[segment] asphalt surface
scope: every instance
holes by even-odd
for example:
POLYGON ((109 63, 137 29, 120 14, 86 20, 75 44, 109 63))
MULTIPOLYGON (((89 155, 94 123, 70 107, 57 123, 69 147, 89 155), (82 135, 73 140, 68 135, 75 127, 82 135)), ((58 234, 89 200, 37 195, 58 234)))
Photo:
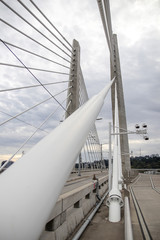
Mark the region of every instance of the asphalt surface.
POLYGON ((71 191, 75 189, 92 181, 93 175, 95 174, 97 178, 108 175, 108 172, 106 171, 91 171, 87 172, 82 172, 81 176, 78 176, 78 173, 75 173, 71 174, 62 191, 61 194, 63 194, 67 192, 71 191))
POLYGON ((150 235, 153 240, 160 240, 160 175, 141 174, 140 177, 136 183, 132 186, 137 201, 141 212, 142 212, 143 218, 148 229, 150 235))
MULTIPOLYGON (((143 217, 145 223, 149 232, 151 239, 156 240, 160 240, 160 194, 156 190, 160 191, 160 175, 155 175, 141 174, 137 181, 131 185, 132 187, 138 204, 143 217)), ((124 231, 124 208, 122 208, 121 213, 121 221, 117 223, 110 223, 108 220, 108 215, 109 213, 108 208, 106 205, 106 200, 105 200, 96 214, 85 231, 80 238, 80 240, 98 240, 96 239, 104 240, 108 239, 109 240, 125 240, 124 231)), ((137 211, 135 208, 132 197, 130 195, 130 201, 131 217, 133 232, 133 240, 144 240, 141 230, 140 223, 137 216, 137 211)))

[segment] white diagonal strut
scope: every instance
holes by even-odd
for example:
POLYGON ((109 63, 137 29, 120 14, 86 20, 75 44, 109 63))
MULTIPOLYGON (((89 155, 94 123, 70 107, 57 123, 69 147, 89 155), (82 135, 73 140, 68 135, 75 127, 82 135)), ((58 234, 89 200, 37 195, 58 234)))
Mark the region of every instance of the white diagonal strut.
POLYGON ((37 144, 26 154, 6 171, 0 175, 0 188, 1 192, 0 203, 0 239, 7 240, 15 239, 18 240, 37 240, 42 232, 52 210, 76 160, 78 155, 86 140, 87 136, 97 117, 102 107, 105 98, 114 80, 111 81, 101 92, 92 98, 70 116, 59 126, 37 144))

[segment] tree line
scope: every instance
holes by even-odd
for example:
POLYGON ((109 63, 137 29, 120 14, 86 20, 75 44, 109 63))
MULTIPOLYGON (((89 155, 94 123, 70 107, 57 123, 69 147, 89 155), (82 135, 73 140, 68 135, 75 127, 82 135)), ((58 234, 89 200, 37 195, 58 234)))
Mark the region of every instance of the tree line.
POLYGON ((132 168, 141 169, 160 169, 160 156, 157 154, 151 154, 153 155, 140 156, 132 157, 130 158, 131 162, 131 166, 132 168))

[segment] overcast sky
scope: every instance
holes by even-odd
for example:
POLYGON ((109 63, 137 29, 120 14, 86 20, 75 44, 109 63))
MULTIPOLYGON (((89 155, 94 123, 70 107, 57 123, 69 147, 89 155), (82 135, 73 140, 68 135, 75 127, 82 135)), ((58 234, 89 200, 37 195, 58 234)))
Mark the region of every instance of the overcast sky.
MULTIPOLYGON (((140 124, 145 123, 148 125, 149 141, 145 141, 141 136, 133 135, 129 135, 130 151, 133 151, 133 155, 160 154, 160 138, 159 133, 160 105, 160 48, 159 44, 160 40, 160 0, 122 0, 120 1, 112 0, 110 4, 111 6, 111 12, 113 33, 117 33, 119 48, 126 109, 128 129, 133 131, 136 123, 140 124)), ((89 96, 90 97, 99 92, 110 80, 110 76, 109 53, 104 33, 96 0, 51 0, 41 1, 35 0, 35 2, 71 44, 74 38, 80 43, 81 49, 81 65, 89 96)), ((14 115, 24 110, 34 104, 47 98, 49 96, 41 90, 40 94, 33 90, 29 92, 23 89, 23 92, 5 93, 1 93, 1 111, 14 115)), ((19 128, 12 127, 18 123, 15 119, 14 125, 10 122, 4 127, 1 126, 0 140, 1 160, 5 158, 4 155, 8 155, 13 153, 21 143, 20 139, 23 134, 23 143, 33 130, 25 127, 21 122, 19 128)), ((16 69, 0 66, 1 70, 1 81, 0 89, 28 85, 37 83, 30 74, 21 69, 16 69), (23 81, 27 78, 27 82, 23 81)), ((43 54, 36 44, 28 40, 1 22, 0 25, 2 39, 28 49, 31 49, 39 54, 43 54)), ((110 96, 109 94, 100 115, 104 120, 96 122, 101 143, 108 143, 108 122, 111 121, 111 113, 110 96)), ((33 36, 38 40, 40 39, 27 24, 21 20, 1 3, 0 4, 1 17, 16 27, 33 36)), ((26 65, 34 67, 45 67, 47 69, 62 71, 62 68, 52 67, 51 64, 44 61, 38 62, 34 61, 34 57, 30 57, 13 48, 14 51, 26 65)), ((47 104, 45 110, 41 108, 37 112, 36 122, 30 115, 26 115, 20 120, 26 120, 38 126, 42 117, 47 116, 47 109, 51 110, 54 104, 52 100, 51 105, 47 104)), ((16 59, 1 42, 0 49, 1 62, 20 65, 17 59, 16 59)), ((28 14, 17 1, 8 1, 4 1, 9 4, 31 22, 34 26, 42 28, 33 17, 28 14)), ((57 125, 63 117, 63 111, 57 111, 57 113, 45 130, 49 130, 57 125)), ((51 82, 53 77, 49 74, 36 72, 36 76, 42 81, 51 82)), ((53 76, 56 81, 69 79, 67 75, 53 76)), ((37 141, 47 134, 41 131, 35 137, 34 141, 37 141)), ((27 6, 37 14, 32 4, 28 1, 23 1, 27 6)), ((9 117, 2 113, 0 114, 1 122, 9 117)), ((53 94, 57 93, 60 86, 55 90, 50 88, 53 94)), ((53 58, 53 54, 47 52, 46 57, 53 58)), ((60 62, 68 66, 70 65, 64 60, 60 62)), ((43 43, 50 47, 51 45, 44 40, 43 43)), ((62 101, 65 97, 66 92, 59 100, 62 101)), ((63 69, 63 72, 68 73, 68 69, 63 69)), ((108 151, 105 145, 103 150, 108 151)), ((54 57, 57 62, 58 58, 54 57)))

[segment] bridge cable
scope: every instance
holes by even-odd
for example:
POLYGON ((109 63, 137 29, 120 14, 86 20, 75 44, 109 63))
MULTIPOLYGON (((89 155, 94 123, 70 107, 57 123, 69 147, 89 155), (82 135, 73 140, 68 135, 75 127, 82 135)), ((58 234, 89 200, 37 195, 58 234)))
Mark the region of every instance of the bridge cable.
MULTIPOLYGON (((4 163, 0 169, 0 171, 6 166, 8 162, 10 162, 17 153, 25 146, 28 142, 36 133, 49 119, 54 115, 52 114, 56 114, 54 113, 59 109, 60 105, 50 114, 49 115, 40 125, 32 134, 20 147, 9 159, 5 162, 5 165, 4 163)), ((66 100, 66 99, 60 104, 62 105, 66 100)))
POLYGON ((108 30, 109 28, 107 27, 104 13, 104 10, 101 0, 97 0, 100 14, 104 30, 107 41, 108 47, 110 52, 111 62, 112 66, 114 66, 113 57, 113 47, 110 40, 109 30, 108 30))
POLYGON ((22 51, 26 52, 35 56, 43 59, 58 65, 68 69, 69 69, 71 68, 67 66, 53 60, 45 57, 43 56, 28 50, 21 47, 15 45, 11 43, 7 42, 3 40, 6 44, 18 49, 22 51))
POLYGON ((26 68, 30 70, 34 70, 39 71, 47 72, 56 74, 69 75, 69 73, 67 73, 55 71, 45 69, 35 68, 27 66, 16 65, 7 63, 4 63, 0 62, 0 65, 3 66, 7 66, 11 67, 20 68, 26 69, 26 68))
MULTIPOLYGON (((35 85, 34 85, 19 87, 13 88, 0 90, 0 92, 13 91, 17 90, 21 90, 30 88, 41 87, 41 85, 39 84, 35 85)), ((70 82, 71 80, 67 81, 62 81, 49 83, 45 83, 45 85, 43 82, 43 84, 44 86, 49 85, 51 85, 63 83, 70 82)))
MULTIPOLYGON (((88 148, 89 148, 88 151, 89 152, 91 153, 92 161, 94 161, 94 158, 96 162, 97 160, 96 164, 100 165, 99 160, 99 156, 97 148, 97 145, 99 145, 97 138, 98 140, 98 138, 95 126, 94 125, 90 132, 86 141, 85 145, 84 144, 84 148, 83 150, 85 154, 85 158, 86 158, 86 147, 88 148), (95 141, 90 141, 94 139, 90 139, 90 137, 93 133, 94 134, 96 138, 96 139, 93 140, 95 141), (86 146, 85 148, 85 146, 86 144, 86 146)), ((78 83, 79 91, 79 102, 80 106, 86 102, 88 100, 88 96, 85 85, 84 86, 83 76, 81 75, 80 74, 81 78, 78 82, 79 84, 78 83)), ((90 156, 90 154, 87 155, 90 156)), ((90 158, 89 159, 90 161, 90 158)), ((90 162, 91 164, 91 161, 90 162)))
MULTIPOLYGON (((9 119, 4 121, 5 122, 0 123, 0 127, 1 126, 14 119, 29 111, 42 104, 50 100, 51 99, 53 98, 51 97, 48 98, 44 100, 39 103, 36 104, 29 108, 18 114, 17 114, 9 119)), ((68 90, 68 88, 55 95, 54 96, 54 97, 62 93, 63 93, 63 92, 68 90)), ((70 86, 69 88, 71 88, 70 86)))
MULTIPOLYGON (((34 26, 28 21, 23 17, 16 11, 6 3, 2 0, 1 1, 2 3, 13 12, 20 18, 25 22, 36 31, 49 41, 54 45, 60 50, 64 53, 69 57, 72 58, 71 56, 60 47, 49 38, 43 33, 34 26)), ((31 13, 31 12, 23 3, 18 0, 17 0, 21 5, 31 13)), ((39 19, 38 21, 43 25, 39 19)), ((38 18, 34 16, 36 19, 38 18)), ((71 50, 70 52, 72 53, 71 50)), ((47 28, 46 26, 45 28, 47 28)), ((54 36, 55 38, 55 35, 54 36)))
MULTIPOLYGON (((25 123, 25 124, 35 128, 37 129, 37 127, 27 122, 16 117, 17 118, 14 118, 14 116, 3 111, 0 111, 2 113, 13 118, 21 122, 25 123)), ((49 133, 43 129, 38 129, 47 133, 49 133)))
MULTIPOLYGON (((85 91, 85 89, 86 89, 84 84, 81 83, 83 83, 81 78, 79 82, 78 80, 79 86, 79 105, 81 106, 88 100, 88 96, 86 92, 85 91), (85 95, 84 92, 86 93, 85 95)), ((89 153, 93 152, 91 150, 90 144, 87 136, 86 142, 83 148, 84 154, 86 159, 87 159, 86 156, 86 152, 87 152, 88 158, 90 165, 91 166, 92 166, 92 162, 91 157, 89 153), (87 147, 87 151, 86 150, 87 147)))
MULTIPOLYGON (((71 53, 73 52, 57 37, 44 23, 30 10, 21 0, 16 0, 32 15, 39 23, 41 23, 42 26, 46 28, 44 29, 47 29, 52 35, 53 36, 71 53)), ((58 47, 60 49, 70 57, 73 58, 69 55, 64 51, 60 48, 58 47)))
MULTIPOLYGON (((15 27, 9 23, 2 19, 0 19, 1 22, 2 20, 2 22, 10 27, 21 34, 33 41, 42 47, 51 52, 65 61, 67 61, 69 63, 71 62, 65 58, 54 51, 41 43, 28 35, 15 27)), ((2 38, 1 41, 3 41, 2 38)))
POLYGON ((104 5, 106 16, 107 24, 109 32, 110 40, 112 49, 113 51, 113 44, 112 37, 113 33, 112 28, 111 16, 110 9, 110 5, 109 0, 104 0, 104 5))
POLYGON ((5 44, 1 38, 0 40, 8 49, 16 58, 26 69, 34 78, 45 90, 60 106, 66 111, 64 112, 68 112, 66 110, 61 104, 53 95, 41 82, 27 67, 26 66, 18 57, 8 46, 6 43, 5 44))
POLYGON ((73 51, 74 49, 72 46, 67 40, 59 31, 53 24, 46 16, 38 7, 34 2, 35 1, 31 0, 30 1, 35 7, 42 15, 50 24, 59 34, 66 42, 72 49, 73 51))

